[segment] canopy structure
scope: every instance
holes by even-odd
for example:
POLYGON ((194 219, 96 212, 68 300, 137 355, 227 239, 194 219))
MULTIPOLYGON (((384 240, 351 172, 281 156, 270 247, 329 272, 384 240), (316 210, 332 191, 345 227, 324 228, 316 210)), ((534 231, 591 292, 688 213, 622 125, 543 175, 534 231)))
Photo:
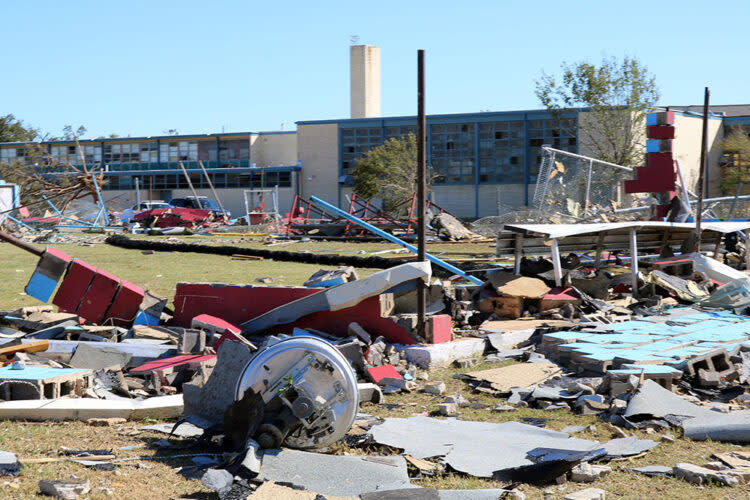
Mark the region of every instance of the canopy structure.
MULTIPOLYGON (((556 285, 561 286, 562 272, 560 261, 560 252, 596 252, 595 267, 599 266, 603 250, 612 251, 630 250, 634 286, 637 282, 638 262, 638 248, 651 249, 658 255, 664 246, 679 246, 696 227, 696 223, 674 223, 651 221, 630 221, 626 222, 591 224, 509 224, 502 227, 497 237, 496 256, 515 255, 515 273, 520 274, 520 262, 523 254, 542 254, 551 251, 556 285)), ((702 251, 712 251, 716 252, 724 234, 738 232, 744 232, 746 237, 750 236, 750 222, 702 222, 702 251)), ((750 256, 746 256, 748 268, 750 270, 750 256)))

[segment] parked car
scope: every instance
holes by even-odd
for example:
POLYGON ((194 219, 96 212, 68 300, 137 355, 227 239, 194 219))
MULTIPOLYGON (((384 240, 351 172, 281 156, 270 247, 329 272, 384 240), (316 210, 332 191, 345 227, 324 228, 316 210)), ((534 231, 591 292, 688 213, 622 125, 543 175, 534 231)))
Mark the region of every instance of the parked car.
POLYGON ((163 200, 146 200, 125 210, 121 213, 120 218, 123 224, 128 224, 135 214, 153 209, 172 208, 172 206, 163 200))
POLYGON ((174 207, 209 210, 212 211, 215 217, 220 218, 224 216, 231 218, 231 214, 229 210, 224 210, 223 213, 217 202, 210 198, 203 196, 199 196, 197 200, 195 196, 189 196, 185 197, 173 198, 169 203, 174 207), (200 206, 198 202, 198 201, 200 201, 200 206))

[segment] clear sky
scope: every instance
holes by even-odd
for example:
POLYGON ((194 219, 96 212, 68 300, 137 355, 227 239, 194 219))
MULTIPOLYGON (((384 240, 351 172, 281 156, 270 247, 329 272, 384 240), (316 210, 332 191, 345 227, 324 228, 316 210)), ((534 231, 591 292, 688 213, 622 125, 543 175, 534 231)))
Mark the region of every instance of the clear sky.
POLYGON ((35 1, 5 0, 0 3, 0 23, 3 43, 0 47, 0 115, 11 113, 31 125, 58 136, 65 124, 87 126, 87 138, 114 133, 124 136, 159 135, 169 129, 190 133, 295 129, 294 121, 349 117, 349 48, 351 35, 358 35, 361 43, 381 46, 383 116, 416 114, 416 50, 425 48, 427 71, 426 90, 428 114, 540 108, 533 88, 542 71, 556 73, 562 61, 601 61, 603 56, 636 56, 656 77, 664 105, 701 104, 704 86, 710 86, 713 104, 750 103, 750 1, 560 1, 533 0, 455 1, 236 1, 35 1))

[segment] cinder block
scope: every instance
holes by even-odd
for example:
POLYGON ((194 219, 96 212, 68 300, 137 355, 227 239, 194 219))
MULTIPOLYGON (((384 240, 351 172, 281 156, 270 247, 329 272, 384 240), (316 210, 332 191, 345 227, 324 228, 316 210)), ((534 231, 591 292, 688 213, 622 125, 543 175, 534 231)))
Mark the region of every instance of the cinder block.
POLYGON ((442 314, 427 317, 425 326, 426 332, 426 340, 430 343, 435 344, 452 341, 452 320, 450 315, 442 314))
POLYGON ((82 301, 84 296, 96 274, 97 270, 92 266, 78 259, 73 260, 52 302, 57 306, 61 312, 75 313, 82 301))
POLYGON ((675 139, 675 127, 667 125, 655 125, 647 127, 647 135, 648 139, 660 139, 658 140, 675 139))
POLYGON ((194 354, 203 352, 206 345, 206 337, 203 331, 191 329, 184 329, 178 343, 178 352, 181 354, 194 354))
POLYGON ((120 281, 118 277, 98 269, 76 312, 81 317, 94 323, 101 323, 114 298, 119 287, 120 281))
POLYGON ((110 307, 105 316, 105 323, 110 323, 116 326, 129 327, 134 321, 144 297, 144 290, 136 285, 125 280, 122 280, 119 288, 110 307))
POLYGON ((675 116, 674 112, 670 111, 664 112, 659 112, 655 115, 657 115, 657 125, 673 125, 675 120, 675 116))

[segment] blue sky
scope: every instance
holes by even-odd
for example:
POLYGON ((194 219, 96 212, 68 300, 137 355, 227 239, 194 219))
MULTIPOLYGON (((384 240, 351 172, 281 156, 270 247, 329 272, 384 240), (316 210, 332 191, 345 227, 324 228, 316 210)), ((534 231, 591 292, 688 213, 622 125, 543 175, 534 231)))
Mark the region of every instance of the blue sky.
POLYGON ((86 138, 115 133, 123 136, 158 135, 171 128, 183 133, 274 130, 294 128, 294 121, 345 118, 349 115, 348 47, 351 35, 358 35, 360 42, 381 46, 383 116, 410 115, 416 113, 416 50, 425 48, 427 61, 426 104, 428 114, 539 108, 533 85, 543 71, 555 73, 563 61, 601 61, 603 56, 636 56, 656 77, 664 105, 702 103, 703 86, 710 86, 713 104, 750 103, 748 1, 699 2, 694 0, 610 2, 604 1, 387 1, 373 2, 343 1, 189 1, 69 2, 7 0, 0 3, 3 43, 0 47, 0 116, 9 113, 47 132, 59 134, 64 124, 87 126, 86 138))

